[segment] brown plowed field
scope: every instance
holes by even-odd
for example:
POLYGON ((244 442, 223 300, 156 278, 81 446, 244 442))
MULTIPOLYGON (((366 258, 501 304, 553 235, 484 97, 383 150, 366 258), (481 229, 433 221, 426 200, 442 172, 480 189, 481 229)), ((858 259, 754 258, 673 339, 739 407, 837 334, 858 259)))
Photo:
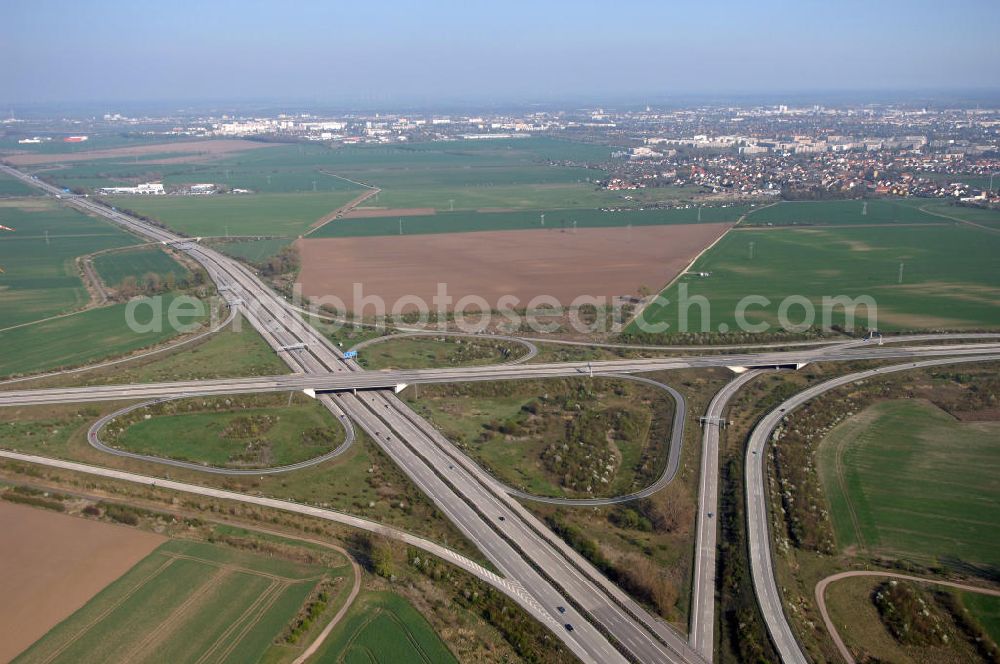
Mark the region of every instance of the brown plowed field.
POLYGON ((343 218, 349 219, 354 218, 400 217, 423 216, 427 216, 436 214, 435 208, 358 208, 346 213, 343 218))
MULTIPOLYGON (((402 296, 418 296, 430 304, 439 282, 448 283, 448 293, 456 300, 467 295, 481 296, 494 308, 501 296, 510 295, 520 298, 519 309, 537 295, 551 295, 567 306, 579 295, 611 297, 636 293, 643 284, 655 290, 668 282, 696 256, 732 226, 721 223, 614 228, 578 229, 575 233, 556 229, 374 237, 304 239, 297 243, 303 260, 300 278, 305 296, 337 295, 349 308, 353 308, 353 283, 362 282, 364 295, 378 295, 384 299, 388 310, 402 296)), ((368 316, 373 311, 369 308, 361 313, 368 316)))
MULTIPOLYGON (((61 163, 125 157, 172 153, 196 153, 203 159, 217 158, 231 153, 274 146, 274 144, 236 139, 221 139, 215 140, 174 142, 101 149, 48 154, 34 153, 17 154, 6 157, 7 161, 16 166, 49 163, 61 163)), ((198 157, 158 159, 157 163, 167 163, 175 161, 189 162, 198 161, 198 157)))
POLYGON ((163 537, 134 529, 102 523, 19 505, 0 500, 0 598, 0 661, 9 661, 84 604, 165 541, 163 537))

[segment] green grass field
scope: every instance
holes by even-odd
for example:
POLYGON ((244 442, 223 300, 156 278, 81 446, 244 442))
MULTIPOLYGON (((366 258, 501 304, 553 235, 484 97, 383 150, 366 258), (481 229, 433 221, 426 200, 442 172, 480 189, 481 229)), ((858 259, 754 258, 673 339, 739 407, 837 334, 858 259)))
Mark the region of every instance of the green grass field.
MULTIPOLYGON (((1000 275, 995 268, 1000 244, 1000 234, 965 226, 903 228, 790 229, 732 231, 696 261, 691 271, 712 273, 708 278, 687 274, 661 294, 670 301, 667 306, 650 305, 641 316, 648 323, 669 323, 668 331, 702 332, 702 313, 698 305, 690 306, 687 330, 680 329, 679 287, 685 286, 689 297, 704 296, 710 304, 709 332, 724 326, 730 331, 737 331, 736 307, 747 294, 768 297, 770 305, 755 304, 747 309, 745 319, 751 324, 766 323, 777 329, 780 302, 789 295, 801 295, 815 304, 817 326, 822 325, 822 298, 846 295, 852 298, 868 295, 877 303, 877 327, 884 330, 990 328, 1000 327, 1000 275), (900 263, 904 263, 903 284, 898 284, 900 263)), ((796 325, 803 321, 803 307, 793 306, 788 319, 796 325)), ((843 323, 842 310, 836 308, 830 322, 843 323)), ((865 309, 861 307, 856 325, 865 323, 865 309)), ((634 322, 627 330, 636 331, 639 326, 634 322)))
POLYGON ((232 325, 203 340, 161 353, 102 368, 66 375, 38 379, 29 383, 17 384, 11 388, 32 388, 173 381, 171 380, 202 380, 220 378, 286 374, 290 369, 245 320, 237 318, 237 325, 232 325))
MULTIPOLYGON (((544 212, 548 227, 570 226, 575 219, 580 227, 684 223, 697 221, 697 213, 693 210, 639 210, 652 202, 673 202, 692 197, 697 190, 664 187, 628 194, 600 190, 595 182, 607 174, 599 167, 610 159, 612 148, 551 138, 533 137, 492 141, 444 141, 407 145, 377 146, 278 145, 232 154, 207 162, 199 155, 185 163, 153 163, 157 155, 76 162, 46 173, 63 185, 90 187, 143 180, 161 180, 169 187, 201 182, 252 189, 256 194, 239 196, 113 197, 113 204, 158 219, 174 229, 193 235, 300 235, 310 224, 362 192, 362 184, 381 188, 379 195, 365 204, 375 209, 432 208, 440 213, 435 217, 404 219, 405 233, 442 233, 475 230, 505 230, 537 227, 544 212), (629 213, 601 213, 600 208, 633 207, 629 213)), ((342 220, 325 228, 320 236, 329 237, 398 234, 398 219, 389 214, 382 218, 342 220)), ((254 261, 274 254, 274 242, 229 248, 233 254, 254 261)), ((709 208, 702 212, 703 221, 734 221, 749 208, 709 208)))
POLYGON ((873 200, 783 201, 771 206, 759 207, 747 215, 744 225, 770 224, 775 226, 796 225, 864 225, 934 223, 947 223, 946 220, 928 214, 920 210, 920 206, 926 203, 926 199, 904 199, 900 200, 874 199, 873 200))
MULTIPOLYGON (((164 342, 177 334, 167 322, 167 311, 178 295, 169 293, 158 297, 163 315, 163 325, 157 330, 136 332, 129 328, 126 317, 128 304, 124 303, 86 310, 67 316, 0 332, 0 344, 4 348, 0 358, 0 376, 41 371, 79 365, 127 353, 164 342)), ((150 323, 150 312, 143 306, 136 311, 137 322, 150 323)), ((207 319, 207 305, 204 316, 180 318, 183 324, 200 323, 207 319)))
MULTIPOLYGON (((519 230, 542 228, 540 214, 545 214, 545 228, 572 228, 575 220, 577 228, 620 227, 699 223, 697 209, 683 209, 604 211, 597 209, 555 209, 496 212, 440 212, 435 215, 402 217, 403 235, 454 233, 458 232, 519 230)), ((399 234, 400 217, 375 217, 371 218, 334 220, 309 237, 347 237, 393 235, 399 234)), ((701 222, 734 222, 749 208, 735 206, 701 209, 701 222)))
POLYGON ((888 555, 929 564, 972 564, 1000 568, 1000 543, 994 535, 1000 527, 1000 494, 993 471, 1000 460, 1000 450, 995 443, 1000 437, 1000 422, 961 423, 927 402, 903 400, 875 404, 837 426, 822 442, 819 454, 820 473, 829 502, 838 545, 846 550, 856 548, 873 555, 888 555))
POLYGON ((191 139, 187 137, 151 136, 139 134, 125 135, 117 133, 97 134, 88 134, 89 138, 86 142, 74 143, 63 142, 62 138, 73 132, 67 131, 52 133, 52 140, 34 144, 18 144, 17 140, 24 137, 14 134, 0 138, 0 152, 25 152, 41 154, 68 154, 96 150, 140 145, 163 144, 173 141, 185 141, 191 139))
POLYGON ((377 664, 402 663, 438 664, 457 663, 455 658, 424 617, 402 597, 390 592, 365 592, 360 594, 340 624, 336 626, 313 661, 324 664, 377 664))
POLYGON ((290 194, 286 193, 201 196, 160 196, 156 197, 126 196, 108 197, 112 205, 154 218, 176 230, 194 236, 217 236, 232 235, 281 235, 296 236, 305 232, 311 224, 350 201, 358 194, 354 191, 338 192, 290 194))
POLYGON ((5 271, 0 277, 0 329, 71 311, 89 302, 89 296, 79 276, 75 261, 76 257, 104 249, 137 244, 137 239, 109 224, 62 206, 53 201, 37 198, 0 201, 0 224, 14 228, 14 232, 0 231, 0 265, 5 271))
POLYGON ((956 591, 962 603, 984 630, 996 644, 1000 644, 1000 598, 982 594, 956 591))
POLYGON ((1000 230, 1000 209, 989 209, 952 205, 945 201, 931 201, 921 206, 927 214, 937 215, 944 221, 958 221, 962 220, 986 226, 1000 230))
POLYGON ((40 195, 38 190, 15 178, 0 172, 0 197, 5 197, 9 196, 13 197, 30 196, 40 195))
POLYGON ((291 244, 292 239, 263 239, 257 240, 225 241, 214 243, 214 247, 227 255, 253 263, 264 261, 280 252, 283 248, 291 244))
POLYGON ((154 407, 150 419, 143 419, 142 411, 135 415, 123 433, 109 440, 115 447, 139 453, 223 467, 265 467, 287 465, 319 456, 340 444, 344 438, 343 429, 320 403, 298 394, 288 406, 283 395, 276 397, 213 399, 195 398, 169 402, 167 414, 160 414, 159 407, 154 407))
POLYGON ((314 587, 325 577, 350 576, 348 565, 332 568, 291 562, 198 542, 175 540, 166 542, 43 637, 14 661, 21 663, 45 662, 82 664, 118 661, 155 662, 256 662, 283 650, 273 642, 297 613, 314 587))
POLYGON ((189 271, 159 247, 149 247, 100 255, 94 259, 94 265, 101 279, 109 286, 115 286, 121 284, 126 277, 134 277, 140 279, 147 274, 155 274, 165 279, 171 272, 178 281, 185 279, 190 275, 189 271))
POLYGON ((936 589, 932 585, 912 584, 929 602, 928 612, 940 620, 939 624, 949 639, 947 644, 930 644, 924 645, 904 644, 897 640, 887 628, 872 600, 872 594, 886 579, 875 577, 861 577, 841 580, 831 585, 827 591, 826 602, 833 622, 837 625, 839 633, 855 656, 863 652, 873 661, 903 664, 966 664, 984 661, 978 655, 973 645, 966 640, 951 618, 934 602, 929 593, 936 589))

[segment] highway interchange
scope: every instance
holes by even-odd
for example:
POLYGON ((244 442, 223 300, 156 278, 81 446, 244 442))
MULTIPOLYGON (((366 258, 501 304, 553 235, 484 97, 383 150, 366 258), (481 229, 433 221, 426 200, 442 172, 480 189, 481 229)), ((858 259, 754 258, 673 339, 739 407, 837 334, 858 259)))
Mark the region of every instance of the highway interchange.
MULTIPOLYGON (((1000 344, 988 341, 997 335, 955 335, 946 339, 979 341, 956 345, 907 345, 943 338, 929 334, 898 339, 902 345, 877 345, 875 341, 801 345, 792 350, 684 356, 656 359, 502 365, 388 372, 364 372, 302 318, 299 311, 269 289, 244 265, 196 242, 138 220, 83 197, 72 196, 2 164, 0 169, 86 212, 99 215, 151 241, 168 243, 202 264, 233 311, 238 310, 294 371, 284 376, 204 381, 0 391, 0 406, 176 398, 187 396, 306 390, 317 398, 349 431, 341 450, 350 445, 355 425, 363 429, 501 573, 493 579, 442 546, 432 552, 459 565, 504 591, 555 634, 584 662, 700 662, 712 660, 715 617, 715 555, 718 454, 718 423, 732 395, 764 369, 796 368, 811 362, 907 359, 907 363, 844 376, 803 391, 765 417, 752 434, 746 459, 748 519, 753 580, 766 624, 783 662, 807 661, 785 617, 771 566, 763 450, 774 428, 790 410, 829 389, 875 373, 963 361, 1000 360, 1000 344), (703 440, 691 626, 689 640, 638 605, 515 500, 519 494, 498 482, 392 394, 408 384, 627 374, 685 368, 722 366, 742 373, 719 393, 708 408, 703 440)), ((304 513, 372 530, 372 523, 319 508, 10 452, 0 452, 0 456, 174 489, 304 513)), ((658 481, 650 492, 669 482, 677 468, 673 461, 658 481)), ((677 425, 671 439, 671 459, 680 451, 677 425)), ((683 399, 677 401, 680 427, 684 424, 683 399)), ((429 542, 415 543, 430 551, 429 542)))

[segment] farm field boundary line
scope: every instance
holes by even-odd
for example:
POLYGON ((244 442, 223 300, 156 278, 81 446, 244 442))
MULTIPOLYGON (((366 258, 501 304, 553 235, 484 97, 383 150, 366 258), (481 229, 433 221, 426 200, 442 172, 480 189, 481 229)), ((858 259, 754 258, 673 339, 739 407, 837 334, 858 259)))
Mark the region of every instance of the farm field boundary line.
MULTIPOLYGON (((715 246, 747 216, 744 214, 734 223, 728 228, 723 231, 713 242, 704 248, 681 270, 661 288, 657 292, 658 296, 671 287, 682 277, 688 273, 696 262, 704 255, 715 246)), ((652 300, 646 297, 646 302, 636 311, 630 320, 626 322, 625 327, 626 329, 633 321, 638 320, 652 300)))
POLYGON ((995 233, 1000 233, 1000 229, 986 226, 961 218, 952 216, 926 209, 926 206, 923 206, 918 209, 925 213, 951 220, 983 230, 995 233))
POLYGON ((324 628, 302 653, 294 660, 291 664, 303 664, 318 651, 325 642, 333 630, 340 622, 350 609, 359 594, 361 586, 362 570, 360 566, 348 552, 340 547, 325 543, 322 545, 334 548, 344 554, 352 567, 354 581, 350 592, 345 602, 324 628))
POLYGON ((791 225, 757 226, 746 226, 733 228, 742 232, 763 231, 801 230, 824 229, 835 229, 839 230, 847 228, 853 229, 870 228, 919 228, 952 226, 952 224, 931 222, 929 223, 888 223, 854 224, 847 225, 839 224, 804 223, 791 225))
MULTIPOLYGON (((266 528, 237 519, 229 519, 194 511, 169 507, 153 502, 139 500, 139 503, 155 511, 164 510, 170 514, 187 516, 218 525, 224 525, 326 548, 340 553, 351 567, 354 581, 350 592, 343 605, 311 644, 292 664, 302 664, 319 649, 332 631, 351 607, 360 591, 363 570, 353 555, 343 547, 328 541, 307 537, 296 533, 266 528)), ((57 483, 39 482, 34 478, 28 483, 8 478, 8 481, 38 489, 52 491, 97 502, 109 502, 121 505, 133 505, 137 501, 127 501, 119 497, 101 495, 66 489, 57 483)))
POLYGON ((172 480, 40 456, 0 450, 0 458, 31 464, 39 465, 195 495, 256 505, 331 521, 393 539, 423 550, 456 566, 495 588, 524 608, 530 615, 538 619, 538 609, 531 597, 517 581, 504 578, 472 560, 443 545, 396 528, 334 510, 289 501, 246 494, 185 483, 172 480))
POLYGON ((835 582, 845 579, 863 577, 874 577, 891 578, 943 586, 964 591, 1000 597, 1000 589, 978 586, 945 580, 922 577, 887 571, 863 570, 853 570, 834 574, 820 580, 815 586, 815 599, 825 626, 846 664, 855 664, 855 660, 829 615, 825 600, 825 594, 828 586, 835 582))
POLYGON ((100 363, 69 369, 21 377, 0 381, 0 386, 55 376, 79 373, 124 363, 169 351, 207 337, 216 333, 229 326, 237 315, 237 310, 233 307, 229 307, 229 312, 226 318, 215 327, 183 340, 144 352, 100 363))
POLYGON ((312 224, 302 237, 307 237, 320 229, 327 224, 341 217, 363 203, 370 198, 377 195, 381 190, 377 188, 371 188, 361 194, 350 201, 346 204, 334 210, 312 224))
POLYGON ((102 306, 108 302, 107 285, 101 277, 93 262, 95 257, 132 250, 141 247, 149 246, 153 243, 140 243, 134 245, 104 249, 77 257, 76 262, 83 277, 84 284, 92 294, 97 296, 80 310, 102 306))
POLYGON ((0 333, 6 332, 66 318, 72 317, 86 312, 95 309, 103 307, 106 303, 106 296, 105 301, 98 304, 91 303, 73 311, 44 318, 26 322, 0 329, 0 333))

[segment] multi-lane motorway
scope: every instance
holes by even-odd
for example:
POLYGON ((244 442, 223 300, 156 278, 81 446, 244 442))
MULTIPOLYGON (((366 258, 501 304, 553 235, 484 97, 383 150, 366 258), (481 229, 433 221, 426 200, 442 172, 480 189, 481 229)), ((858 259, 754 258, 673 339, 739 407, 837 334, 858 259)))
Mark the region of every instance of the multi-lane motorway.
MULTIPOLYGON (((349 364, 340 359, 334 360, 330 369, 323 372, 297 373, 278 376, 135 384, 0 391, 0 406, 164 398, 191 395, 204 396, 264 392, 311 390, 321 393, 347 392, 367 390, 383 391, 416 384, 492 381, 638 373, 697 367, 790 368, 814 362, 881 360, 986 354, 1000 350, 1000 343, 969 343, 950 345, 855 346, 834 349, 730 355, 712 355, 646 359, 502 365, 396 371, 347 371, 349 364)), ((313 357, 306 349, 281 353, 288 359, 313 357)))
MULTIPOLYGON (((164 398, 309 389, 346 427, 349 419, 365 431, 463 534, 473 541, 519 594, 516 600, 558 636, 575 655, 585 662, 700 662, 711 658, 714 617, 715 520, 718 437, 711 420, 721 418, 728 399, 754 374, 751 370, 725 388, 710 405, 703 447, 705 455, 700 495, 694 599, 690 644, 673 629, 632 600, 516 501, 505 488, 393 395, 392 390, 407 384, 636 373, 693 367, 790 368, 813 362, 940 357, 899 366, 896 370, 936 363, 1000 358, 1000 344, 989 342, 958 345, 877 345, 873 342, 799 346, 796 350, 598 362, 557 363, 387 372, 364 372, 301 318, 300 312, 271 291, 244 265, 210 249, 82 197, 70 196, 65 203, 106 218, 151 241, 168 243, 201 263, 233 309, 237 309, 294 371, 290 376, 0 392, 0 406, 164 398)), ((764 504, 763 445, 783 413, 771 413, 754 433, 747 459, 747 483, 752 566, 755 586, 771 635, 785 661, 801 661, 803 657, 785 620, 770 564, 770 548, 764 504)), ((0 164, 0 170, 55 195, 62 191, 0 164)), ((783 406, 790 409, 818 393, 807 390, 783 406)), ((921 336, 899 339, 903 344, 941 338, 921 336)), ((252 502, 266 499, 234 494, 225 498, 252 502)))
MULTIPOLYGON (((493 483, 493 479, 473 464, 390 393, 375 391, 358 394, 346 392, 318 397, 336 417, 349 416, 378 443, 385 452, 459 530, 476 544, 504 576, 519 583, 540 607, 543 622, 584 662, 696 662, 702 660, 679 634, 628 597, 493 483)), ((312 375, 330 379, 352 373, 364 375, 353 361, 348 361, 295 311, 243 265, 208 248, 81 197, 69 197, 66 203, 106 218, 145 238, 168 243, 200 262, 232 306, 239 306, 243 315, 300 377, 312 375), (301 351, 282 350, 302 345, 301 351)), ((0 170, 56 195, 62 192, 6 166, 0 170)), ((134 385, 106 398, 136 398, 145 389, 134 385)), ((174 396, 147 391, 149 397, 174 396)))

